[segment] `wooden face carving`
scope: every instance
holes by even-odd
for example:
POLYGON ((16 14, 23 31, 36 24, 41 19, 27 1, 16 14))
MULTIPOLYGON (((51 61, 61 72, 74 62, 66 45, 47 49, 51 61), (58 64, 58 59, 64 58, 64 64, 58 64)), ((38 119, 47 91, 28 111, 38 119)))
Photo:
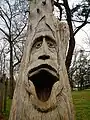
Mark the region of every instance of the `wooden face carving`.
POLYGON ((53 5, 53 0, 34 0, 30 1, 32 3, 30 7, 31 9, 29 19, 27 40, 20 68, 19 77, 16 86, 12 105, 11 112, 9 120, 73 120, 72 107, 71 99, 70 95, 70 88, 68 80, 68 78, 65 66, 66 52, 66 50, 69 38, 69 34, 68 27, 66 23, 60 22, 55 18, 54 17, 52 13, 53 5))
MULTIPOLYGON (((47 32, 44 32, 43 36, 42 33, 39 33, 39 37, 34 37, 34 38, 30 52, 30 66, 28 66, 27 71, 28 81, 30 84, 30 86, 28 84, 27 90, 31 95, 32 93, 32 99, 31 99, 33 107, 38 110, 42 112, 50 111, 51 110, 56 108, 56 97, 59 91, 55 91, 55 87, 54 87, 59 81, 58 65, 57 58, 57 45, 56 41, 53 36, 54 35, 47 35, 47 32), (30 87, 33 89, 34 90, 30 90, 30 87)), ((57 90, 57 87, 56 88, 57 90)))
POLYGON ((35 33, 33 37, 29 39, 29 38, 26 46, 26 50, 24 54, 21 66, 21 71, 19 75, 19 79, 16 86, 15 93, 13 101, 12 109, 10 119, 8 120, 73 120, 72 108, 71 104, 70 93, 70 88, 68 80, 68 78, 65 66, 65 54, 67 43, 66 45, 67 36, 68 36, 66 31, 67 29, 65 24, 61 23, 60 30, 53 34, 52 30, 48 28, 51 28, 44 25, 46 25, 47 24, 42 25, 42 24, 37 27, 38 28, 35 33))

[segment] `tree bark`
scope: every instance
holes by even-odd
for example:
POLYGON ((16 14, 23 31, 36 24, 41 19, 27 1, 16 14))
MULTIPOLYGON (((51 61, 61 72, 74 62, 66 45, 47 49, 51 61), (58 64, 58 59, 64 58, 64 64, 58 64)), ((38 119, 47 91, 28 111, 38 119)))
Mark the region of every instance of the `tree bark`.
POLYGON ((7 101, 7 92, 8 82, 8 78, 5 77, 5 86, 4 99, 4 111, 6 111, 7 101))
POLYGON ((14 43, 10 42, 10 98, 12 99, 13 98, 14 88, 14 84, 13 71, 13 44, 14 43))
POLYGON ((67 16, 67 22, 69 26, 70 35, 69 46, 67 55, 66 59, 66 63, 65 61, 67 70, 68 72, 71 62, 73 53, 75 46, 75 40, 73 32, 73 29, 71 17, 71 12, 69 7, 68 2, 67 0, 63 0, 63 1, 65 8, 67 16))

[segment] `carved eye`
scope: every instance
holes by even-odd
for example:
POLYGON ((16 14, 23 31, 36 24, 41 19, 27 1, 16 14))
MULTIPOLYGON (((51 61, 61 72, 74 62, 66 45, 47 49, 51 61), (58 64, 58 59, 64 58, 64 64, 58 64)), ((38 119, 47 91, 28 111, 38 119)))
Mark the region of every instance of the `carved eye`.
POLYGON ((39 49, 42 45, 43 40, 42 36, 36 39, 34 44, 33 47, 34 48, 39 49))
POLYGON ((51 38, 47 36, 45 37, 46 39, 48 48, 55 48, 56 50, 56 45, 55 41, 51 38))
POLYGON ((34 46, 37 50, 38 49, 42 46, 42 41, 39 41, 35 43, 34 46))
POLYGON ((50 41, 47 41, 47 44, 49 48, 55 48, 57 46, 55 46, 54 42, 50 41))

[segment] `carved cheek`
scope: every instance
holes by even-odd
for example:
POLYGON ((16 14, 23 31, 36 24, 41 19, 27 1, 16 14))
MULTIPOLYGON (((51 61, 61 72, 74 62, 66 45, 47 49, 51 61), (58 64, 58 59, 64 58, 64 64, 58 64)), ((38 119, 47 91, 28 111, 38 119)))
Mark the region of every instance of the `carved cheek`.
POLYGON ((56 60, 57 58, 57 52, 55 51, 51 53, 51 56, 53 60, 56 60))
POLYGON ((30 58, 30 62, 33 62, 37 60, 38 56, 37 57, 38 53, 33 53, 35 54, 31 54, 30 58))
POLYGON ((36 52, 31 51, 30 62, 32 62, 37 61, 40 54, 42 54, 42 48, 39 49, 35 51, 36 52))

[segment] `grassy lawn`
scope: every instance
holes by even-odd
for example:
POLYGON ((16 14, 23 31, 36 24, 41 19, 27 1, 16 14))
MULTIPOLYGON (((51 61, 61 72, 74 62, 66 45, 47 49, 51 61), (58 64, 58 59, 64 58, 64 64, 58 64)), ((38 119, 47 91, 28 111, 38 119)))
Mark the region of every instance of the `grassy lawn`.
MULTIPOLYGON (((81 91, 73 91, 72 93, 74 106, 76 114, 76 120, 90 120, 90 90, 85 90, 81 91)), ((3 113, 6 119, 7 120, 8 120, 9 113, 11 104, 11 101, 8 97, 7 101, 7 105, 6 112, 3 113)))
POLYGON ((86 90, 82 91, 76 91, 72 92, 74 106, 76 113, 76 120, 90 120, 90 90, 86 90))
POLYGON ((5 116, 5 120, 8 120, 10 111, 11 103, 11 98, 10 100, 8 96, 7 100, 7 104, 6 111, 3 111, 3 115, 5 116))

